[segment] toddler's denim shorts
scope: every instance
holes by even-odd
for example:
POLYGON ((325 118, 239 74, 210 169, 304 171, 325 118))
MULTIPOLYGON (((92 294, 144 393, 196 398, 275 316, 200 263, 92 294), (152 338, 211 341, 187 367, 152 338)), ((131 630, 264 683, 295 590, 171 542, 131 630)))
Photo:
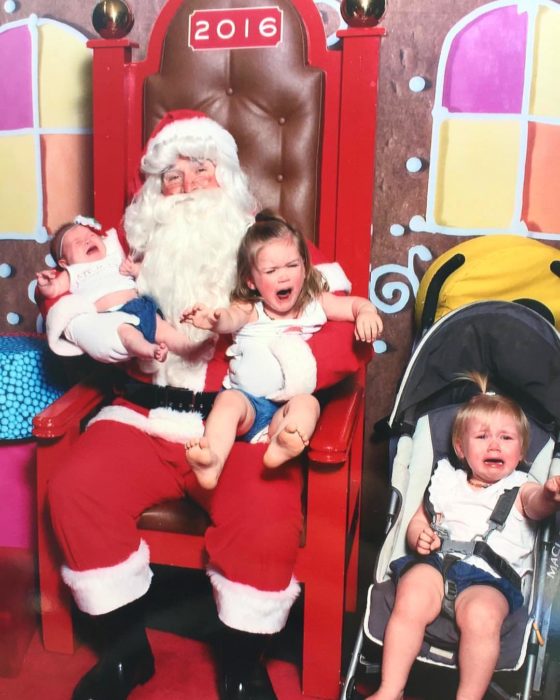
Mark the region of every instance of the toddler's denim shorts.
POLYGON ((151 297, 145 296, 139 296, 127 302, 117 310, 137 316, 139 320, 138 328, 146 340, 152 343, 155 343, 157 315, 160 315, 156 303, 151 297))
POLYGON ((241 390, 253 407, 255 412, 255 419, 253 424, 247 433, 239 437, 240 441, 250 442, 253 438, 257 434, 270 424, 271 419, 276 412, 283 404, 269 400, 265 397, 258 397, 241 390))
MULTIPOLYGON (((502 593, 507 599, 511 613, 523 605, 523 597, 520 591, 510 582, 503 578, 498 578, 479 568, 462 561, 458 561, 447 570, 447 578, 455 583, 457 590, 457 595, 471 585, 489 585, 494 587, 502 593)), ((412 554, 401 557, 390 563, 390 567, 395 582, 415 564, 424 563, 432 566, 442 573, 443 569, 443 558, 436 553, 433 552, 426 556, 412 554)))

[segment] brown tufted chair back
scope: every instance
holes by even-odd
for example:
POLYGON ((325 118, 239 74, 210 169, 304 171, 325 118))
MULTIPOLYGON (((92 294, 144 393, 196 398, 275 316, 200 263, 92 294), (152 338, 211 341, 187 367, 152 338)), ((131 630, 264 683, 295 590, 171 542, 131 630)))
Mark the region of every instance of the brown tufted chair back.
POLYGON ((319 247, 326 257, 341 263, 357 294, 367 293, 371 222, 378 54, 382 30, 375 27, 343 31, 341 43, 328 50, 320 12, 311 0, 167 0, 154 25, 144 61, 132 61, 133 44, 127 40, 91 40, 88 45, 94 49, 94 167, 95 215, 107 227, 117 225, 138 183, 138 166, 146 141, 165 112, 182 109, 202 110, 231 132, 238 145, 241 163, 249 177, 251 187, 261 205, 277 209, 319 247), (189 23, 195 11, 254 11, 258 8, 281 14, 281 34, 276 45, 263 48, 248 47, 197 51, 189 45, 189 23))
MULTIPOLYGON (((167 111, 185 108, 203 111, 232 133, 238 145, 241 163, 249 177, 252 189, 261 205, 272 207, 297 226, 310 240, 316 240, 321 145, 320 141, 324 78, 321 70, 305 65, 306 53, 305 35, 301 18, 291 3, 281 0, 283 31, 281 43, 275 47, 246 50, 193 51, 186 44, 186 29, 191 11, 203 9, 207 4, 207 0, 188 0, 183 2, 169 24, 162 50, 159 72, 146 77, 144 91, 143 143, 147 140, 156 124, 167 111)), ((215 9, 232 7, 231 0, 212 0, 211 7, 215 9)), ((262 0, 246 0, 234 6, 262 6, 262 0)))

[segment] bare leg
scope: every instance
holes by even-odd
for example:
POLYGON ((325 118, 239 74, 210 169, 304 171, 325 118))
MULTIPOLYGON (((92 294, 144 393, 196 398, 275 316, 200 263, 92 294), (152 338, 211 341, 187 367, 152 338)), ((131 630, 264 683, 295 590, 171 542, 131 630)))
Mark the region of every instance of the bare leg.
POLYGON ((482 700, 491 681, 499 655, 500 645, 500 633, 503 622, 509 612, 509 607, 505 596, 492 586, 480 585, 468 588, 459 595, 456 602, 456 620, 460 633, 459 656, 459 685, 456 698, 460 700, 482 700))
POLYGON ((367 700, 400 700, 404 695, 404 691, 410 670, 420 650, 426 627, 440 614, 443 595, 443 580, 441 574, 434 568, 426 564, 417 564, 403 575, 398 584, 397 588, 395 604, 385 631, 382 664, 382 678, 380 688, 367 700))
POLYGON ((154 359, 160 362, 165 361, 168 353, 168 347, 164 342, 150 343, 135 326, 126 323, 119 326, 118 331, 119 337, 125 348, 132 356, 144 359, 154 359))
POLYGON ((200 344, 193 345, 189 339, 180 331, 175 328, 168 322, 157 315, 156 326, 156 342, 165 344, 172 353, 188 358, 192 354, 193 350, 200 350, 200 344))
POLYGON ((309 443, 310 438, 316 426, 320 413, 319 403, 314 396, 307 394, 302 394, 293 397, 274 415, 269 427, 270 443, 264 455, 263 462, 266 467, 274 469, 300 454, 309 443))
POLYGON ((186 457, 199 483, 203 488, 212 489, 216 487, 217 483, 225 462, 231 450, 237 434, 243 434, 249 430, 254 420, 254 409, 248 400, 241 392, 234 390, 228 390, 218 394, 205 425, 205 432, 203 437, 189 439, 186 443, 186 457))

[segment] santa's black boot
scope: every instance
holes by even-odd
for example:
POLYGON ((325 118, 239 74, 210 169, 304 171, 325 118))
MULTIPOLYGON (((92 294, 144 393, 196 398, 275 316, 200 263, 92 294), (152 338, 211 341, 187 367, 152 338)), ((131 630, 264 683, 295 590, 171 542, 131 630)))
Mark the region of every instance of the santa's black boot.
POLYGON ((144 616, 144 599, 142 598, 106 614, 91 617, 101 654, 99 662, 83 676, 77 685, 72 696, 72 700, 125 700, 134 687, 147 682, 154 675, 154 658, 146 634, 144 616))
POLYGON ((278 700, 262 660, 264 650, 272 635, 254 634, 226 628, 222 636, 220 652, 220 677, 219 682, 220 700, 278 700))

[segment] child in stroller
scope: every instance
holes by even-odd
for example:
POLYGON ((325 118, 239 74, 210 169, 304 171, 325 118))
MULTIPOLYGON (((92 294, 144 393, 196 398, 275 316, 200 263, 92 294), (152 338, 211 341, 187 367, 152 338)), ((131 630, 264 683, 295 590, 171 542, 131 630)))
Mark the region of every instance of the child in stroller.
POLYGON ((517 470, 525 455, 529 437, 528 421, 520 407, 509 398, 487 391, 487 378, 473 372, 471 377, 481 390, 458 410, 452 429, 452 446, 462 464, 458 470, 447 460, 439 460, 428 492, 435 513, 432 518, 422 502, 408 524, 406 538, 412 552, 392 562, 391 569, 397 581, 395 604, 385 631, 381 686, 370 700, 395 700, 402 698, 409 671, 421 648, 426 628, 443 611, 454 618, 460 633, 459 650, 460 679, 457 700, 482 700, 490 683, 500 651, 500 632, 506 616, 522 606, 521 579, 530 571, 535 532, 533 522, 547 517, 560 508, 560 477, 551 477, 542 485, 530 481, 527 472, 517 470), (485 551, 462 558, 445 552, 457 551, 456 541, 470 542, 485 529, 500 496, 512 489, 513 508, 503 527, 488 533, 492 557, 480 557, 485 551))
MULTIPOLYGON (((522 304, 503 301, 477 301, 450 312, 429 328, 419 341, 404 373, 388 424, 392 437, 390 441, 391 491, 384 541, 377 555, 372 584, 368 590, 363 623, 358 633, 340 696, 340 700, 354 700, 362 696, 356 686, 365 682, 371 694, 369 679, 357 673, 360 668, 368 674, 378 672, 376 646, 384 644, 386 626, 394 605, 395 585, 390 567, 392 562, 411 552, 406 536, 409 523, 421 505, 433 472, 441 459, 453 460, 452 425, 459 408, 478 391, 472 381, 457 381, 459 374, 469 371, 491 376, 492 388, 500 395, 512 397, 522 408, 530 423, 530 433, 523 470, 527 471, 531 482, 543 485, 551 476, 560 474, 560 449, 558 441, 560 421, 560 334, 542 315, 522 304)), ((523 577, 523 606, 507 616, 502 626, 500 638, 500 655, 494 669, 511 672, 492 679, 489 691, 500 698, 530 700, 534 691, 547 693, 546 699, 555 698, 556 660, 549 654, 555 640, 551 614, 560 578, 552 561, 555 523, 552 517, 534 525, 539 534, 531 558, 532 574, 523 577), (523 668, 524 676, 522 681, 516 672, 523 668), (522 696, 518 693, 521 682, 523 686, 522 696)), ((458 650, 459 634, 455 620, 440 614, 427 628, 417 660, 431 666, 430 676, 439 668, 454 670, 461 664, 458 650)), ((430 688, 429 697, 452 698, 455 694, 439 695, 444 688, 430 688)), ((482 626, 487 621, 477 615, 478 625, 482 626)), ((454 683, 455 675, 447 673, 446 678, 454 683)), ((408 643, 408 636, 401 636, 401 644, 408 643)), ((422 602, 414 602, 416 611, 422 607, 422 602)))

